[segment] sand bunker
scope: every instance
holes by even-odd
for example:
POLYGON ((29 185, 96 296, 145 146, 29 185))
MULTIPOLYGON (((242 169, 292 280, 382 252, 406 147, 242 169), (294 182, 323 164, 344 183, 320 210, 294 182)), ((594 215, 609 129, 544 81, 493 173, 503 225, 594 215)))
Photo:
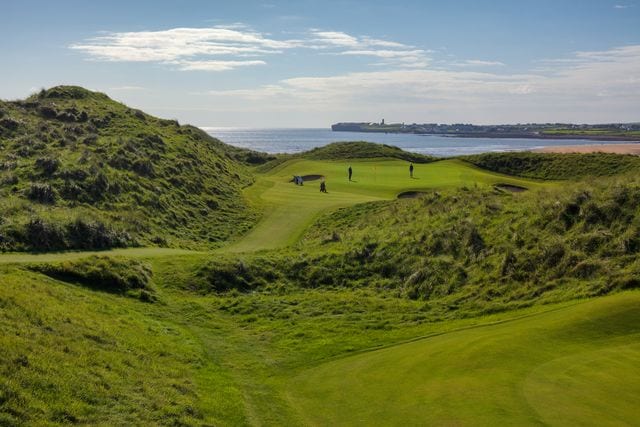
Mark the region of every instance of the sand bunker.
POLYGON ((517 193, 523 192, 528 190, 527 188, 515 185, 499 183, 494 185, 495 188, 500 190, 512 192, 517 193))
MULTIPOLYGON (((304 175, 302 176, 303 182, 319 180, 325 177, 322 175, 314 174, 310 174, 312 175, 304 175)), ((293 182, 293 177, 292 179, 288 182, 293 182)))
POLYGON ((428 193, 421 191, 406 191, 408 192, 403 192, 397 195, 398 200, 399 199, 405 199, 416 198, 426 194, 428 193))

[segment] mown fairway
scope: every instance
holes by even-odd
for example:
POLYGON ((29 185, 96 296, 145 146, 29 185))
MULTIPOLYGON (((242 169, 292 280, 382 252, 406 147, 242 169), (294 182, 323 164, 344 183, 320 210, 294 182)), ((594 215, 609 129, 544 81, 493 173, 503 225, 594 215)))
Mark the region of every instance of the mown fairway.
POLYGON ((640 396, 640 293, 632 292, 593 300, 557 310, 500 324, 458 331, 330 362, 302 373, 289 383, 291 401, 310 425, 583 425, 633 425, 640 415, 637 404, 640 396))
POLYGON ((399 160, 316 161, 305 160, 296 160, 287 162, 266 174, 259 176, 257 182, 246 190, 247 199, 264 210, 264 216, 256 227, 236 243, 226 249, 236 252, 244 252, 281 247, 293 243, 320 214, 328 210, 370 201, 395 198, 400 192, 469 186, 485 186, 500 183, 512 184, 530 188, 545 185, 539 182, 507 176, 480 169, 459 160, 448 160, 425 164, 415 164, 414 178, 409 177, 409 162, 399 160), (297 186, 290 182, 293 175, 321 175, 325 177, 328 194, 319 193, 320 180, 308 181, 302 186, 297 186), (350 164, 353 169, 353 180, 348 182, 347 171, 350 164))

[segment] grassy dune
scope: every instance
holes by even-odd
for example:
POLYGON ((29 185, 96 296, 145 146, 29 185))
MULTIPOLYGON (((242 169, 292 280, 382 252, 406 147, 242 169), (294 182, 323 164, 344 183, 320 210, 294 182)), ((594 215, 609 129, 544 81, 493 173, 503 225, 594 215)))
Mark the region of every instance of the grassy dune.
POLYGON ((265 160, 270 157, 225 145, 196 127, 179 125, 177 121, 156 118, 112 100, 103 94, 71 86, 59 86, 39 93, 23 101, 0 102, 0 251, 91 250, 148 245, 212 248, 242 234, 253 225, 256 214, 246 207, 241 190, 253 182, 251 170, 248 165, 265 160))
POLYGON ((289 383, 290 397, 308 425, 495 425, 504 423, 522 425, 631 425, 638 419, 637 401, 640 397, 640 293, 632 292, 580 303, 570 307, 504 323, 454 332, 330 362, 301 373, 289 383))

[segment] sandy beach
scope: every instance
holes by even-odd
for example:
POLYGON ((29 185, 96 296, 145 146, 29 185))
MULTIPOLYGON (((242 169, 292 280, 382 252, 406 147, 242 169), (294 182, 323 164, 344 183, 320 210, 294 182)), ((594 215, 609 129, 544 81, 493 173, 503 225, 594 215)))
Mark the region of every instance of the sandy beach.
POLYGON ((624 144, 605 144, 581 145, 551 146, 533 150, 535 152, 558 153, 595 153, 597 152, 606 153, 627 154, 640 155, 640 143, 626 143, 624 144))

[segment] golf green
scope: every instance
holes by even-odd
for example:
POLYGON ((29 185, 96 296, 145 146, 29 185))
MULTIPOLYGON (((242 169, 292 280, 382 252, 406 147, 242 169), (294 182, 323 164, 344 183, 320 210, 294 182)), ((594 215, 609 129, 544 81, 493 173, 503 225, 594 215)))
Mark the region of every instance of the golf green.
POLYGON ((640 399, 640 292, 628 292, 583 302, 564 308, 504 323, 453 332, 329 362, 303 372, 289 383, 290 400, 308 425, 585 425, 631 425, 637 422, 639 414, 637 403, 640 399))

